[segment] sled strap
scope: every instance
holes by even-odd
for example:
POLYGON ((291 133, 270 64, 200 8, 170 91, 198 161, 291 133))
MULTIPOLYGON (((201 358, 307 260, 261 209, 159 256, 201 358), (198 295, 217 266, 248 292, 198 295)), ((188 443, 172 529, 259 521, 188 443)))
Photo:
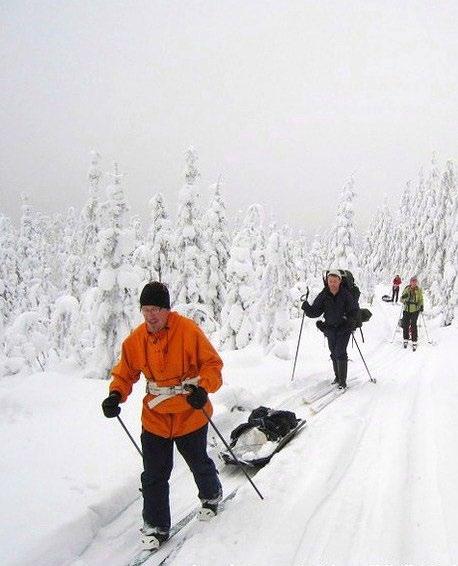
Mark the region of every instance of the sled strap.
POLYGON ((186 388, 188 385, 193 385, 197 386, 200 378, 199 376, 192 378, 188 378, 182 381, 179 385, 162 387, 153 381, 148 379, 146 386, 146 393, 150 394, 157 396, 146 403, 150 409, 152 409, 159 404, 164 401, 177 395, 190 393, 186 388))

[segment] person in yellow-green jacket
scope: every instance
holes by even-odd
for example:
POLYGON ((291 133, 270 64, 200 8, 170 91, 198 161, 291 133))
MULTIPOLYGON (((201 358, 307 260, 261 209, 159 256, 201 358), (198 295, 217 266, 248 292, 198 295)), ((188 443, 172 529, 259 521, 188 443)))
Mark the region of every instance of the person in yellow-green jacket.
POLYGON ((418 281, 416 277, 411 277, 409 284, 405 288, 401 296, 401 300, 404 306, 402 322, 403 334, 403 347, 407 349, 409 337, 409 329, 411 334, 413 352, 417 347, 418 332, 417 329, 417 322, 420 312, 423 312, 424 305, 423 300, 423 294, 421 289, 418 285, 418 281))

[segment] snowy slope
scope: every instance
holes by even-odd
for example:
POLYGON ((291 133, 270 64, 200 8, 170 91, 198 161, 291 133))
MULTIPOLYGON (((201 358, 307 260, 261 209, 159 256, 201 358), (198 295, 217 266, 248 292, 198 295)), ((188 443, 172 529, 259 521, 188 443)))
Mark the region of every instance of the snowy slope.
MULTIPOLYGON (((402 350, 398 332, 394 343, 390 343, 397 315, 397 306, 382 303, 373 307, 374 316, 366 327, 366 343, 361 346, 372 374, 379 380, 376 385, 369 383, 357 350, 350 350, 349 374, 357 377, 356 385, 318 414, 312 416, 307 405, 300 403, 301 389, 331 376, 327 349, 313 322, 306 319, 294 384, 290 383, 292 363, 264 356, 257 347, 225 354, 225 386, 214 396, 215 420, 226 434, 248 414, 231 408, 238 406, 250 409, 260 404, 289 408, 308 420, 308 427, 253 478, 266 500, 261 501, 243 477, 232 468, 221 470, 225 492, 241 482, 242 487, 221 515, 208 524, 193 524, 190 537, 172 561, 179 565, 357 565, 380 564, 446 565, 458 563, 458 494, 454 480, 458 477, 457 424, 458 383, 451 353, 456 346, 458 333, 455 327, 444 329, 429 323, 428 331, 438 344, 428 345, 421 328, 419 351, 402 350)), ((138 490, 141 460, 116 420, 105 420, 99 409, 108 384, 84 379, 62 367, 59 372, 32 375, 26 379, 9 378, 0 382, 0 434, 3 450, 1 507, 5 518, 0 536, 0 564, 93 566, 126 564, 137 546, 141 507, 138 490)), ((175 519, 196 504, 196 490, 185 466, 177 456, 172 483, 172 511, 175 519)), ((143 389, 139 384, 120 415, 138 439, 139 430, 138 416, 143 389)), ((290 344, 294 353, 299 320, 290 344)))

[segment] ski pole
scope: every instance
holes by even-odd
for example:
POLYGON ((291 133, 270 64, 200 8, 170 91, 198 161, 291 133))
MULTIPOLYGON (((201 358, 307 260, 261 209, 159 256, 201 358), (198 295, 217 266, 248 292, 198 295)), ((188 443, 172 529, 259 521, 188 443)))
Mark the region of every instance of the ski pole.
POLYGON ((117 418, 129 438, 132 442, 142 458, 143 458, 143 456, 142 452, 135 441, 125 425, 119 416, 118 414, 117 418))
MULTIPOLYGON (((291 380, 292 382, 294 379, 294 377, 297 360, 299 348, 301 337, 305 315, 305 310, 303 313, 298 340, 296 351, 291 380)), ((309 288, 307 286, 307 289, 306 294, 301 296, 300 299, 303 303, 303 301, 308 299, 309 292, 309 288)))
POLYGON ((357 341, 355 337, 354 338, 354 333, 352 332, 353 339, 356 345, 363 362, 365 366, 367 372, 369 376, 371 382, 376 383, 376 379, 372 377, 369 370, 365 360, 363 356, 357 341))
POLYGON ((264 499, 262 495, 236 456, 230 447, 221 434, 216 426, 213 422, 211 418, 203 407, 202 408, 203 412, 208 421, 215 431, 235 461, 253 487, 256 492, 262 500, 264 499))
POLYGON ((432 343, 429 338, 428 331, 427 332, 426 320, 423 311, 421 311, 422 318, 424 326, 427 339, 428 343, 430 344, 432 343))

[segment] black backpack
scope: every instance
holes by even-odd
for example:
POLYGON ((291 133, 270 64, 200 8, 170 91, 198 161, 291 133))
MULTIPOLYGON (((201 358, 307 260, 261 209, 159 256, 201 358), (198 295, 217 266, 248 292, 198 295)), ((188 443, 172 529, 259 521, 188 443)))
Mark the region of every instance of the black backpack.
POLYGON ((257 428, 266 434, 267 440, 276 441, 286 435, 291 430, 296 427, 298 420, 293 412, 282 410, 274 410, 264 406, 260 406, 252 411, 248 419, 248 423, 242 423, 231 432, 231 446, 235 445, 240 435, 247 430, 253 428, 257 428))
MULTIPOLYGON (((345 270, 339 269, 340 275, 341 273, 342 282, 341 284, 349 290, 357 301, 359 300, 361 293, 359 288, 355 283, 354 276, 349 270, 345 270)), ((372 316, 372 312, 368 309, 364 308, 360 308, 356 316, 356 327, 361 328, 363 323, 368 321, 372 316)), ((323 281, 326 288, 327 286, 327 277, 330 270, 326 270, 323 275, 323 281)))

